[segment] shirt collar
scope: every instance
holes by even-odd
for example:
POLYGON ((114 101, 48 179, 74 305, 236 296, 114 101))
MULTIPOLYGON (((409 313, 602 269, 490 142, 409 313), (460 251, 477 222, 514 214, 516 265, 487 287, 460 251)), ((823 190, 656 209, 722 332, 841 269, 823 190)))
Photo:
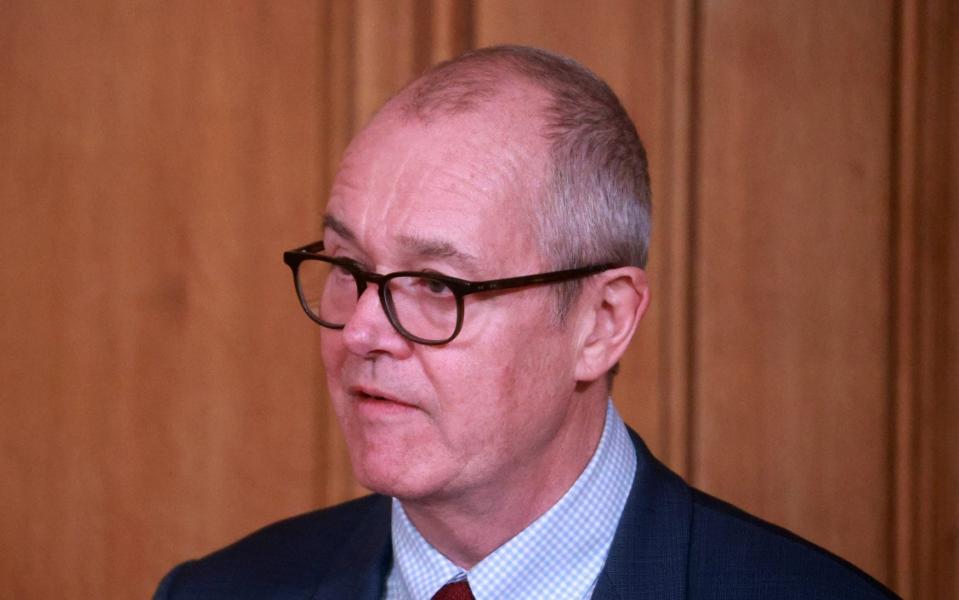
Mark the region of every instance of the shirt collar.
POLYGON ((393 499, 391 525, 394 562, 388 581, 389 597, 428 599, 446 583, 467 577, 476 599, 512 597, 583 597, 592 589, 604 563, 635 474, 637 458, 624 423, 610 400, 607 407, 604 429, 594 455, 580 476, 558 502, 539 518, 476 565, 468 573, 458 567, 429 544, 410 521, 398 500, 393 499))

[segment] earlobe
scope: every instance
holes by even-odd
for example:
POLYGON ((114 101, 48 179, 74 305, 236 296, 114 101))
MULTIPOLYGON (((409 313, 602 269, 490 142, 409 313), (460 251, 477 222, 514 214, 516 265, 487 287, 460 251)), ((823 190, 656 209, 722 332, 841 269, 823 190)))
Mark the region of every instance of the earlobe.
POLYGON ((623 355, 649 303, 649 292, 645 271, 636 267, 624 267, 605 272, 597 277, 596 287, 590 297, 590 304, 583 308, 589 313, 583 316, 583 322, 586 326, 576 368, 576 380, 583 382, 591 382, 603 377, 623 355))

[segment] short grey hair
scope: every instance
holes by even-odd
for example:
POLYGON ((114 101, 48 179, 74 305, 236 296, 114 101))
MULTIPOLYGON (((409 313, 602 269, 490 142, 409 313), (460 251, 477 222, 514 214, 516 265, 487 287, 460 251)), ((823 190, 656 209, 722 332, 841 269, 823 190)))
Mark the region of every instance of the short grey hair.
MULTIPOLYGON (((544 197, 536 213, 540 251, 549 268, 559 270, 600 263, 646 267, 651 223, 651 195, 646 154, 633 122, 609 86, 585 67, 568 58, 539 49, 517 46, 496 46, 475 50, 437 65, 407 87, 398 97, 403 112, 426 122, 436 117, 471 111, 495 98, 509 81, 509 76, 521 77, 548 94, 543 135, 548 144, 550 161, 544 197)), ((557 286, 560 296, 558 318, 562 321, 579 292, 580 281, 557 286)))

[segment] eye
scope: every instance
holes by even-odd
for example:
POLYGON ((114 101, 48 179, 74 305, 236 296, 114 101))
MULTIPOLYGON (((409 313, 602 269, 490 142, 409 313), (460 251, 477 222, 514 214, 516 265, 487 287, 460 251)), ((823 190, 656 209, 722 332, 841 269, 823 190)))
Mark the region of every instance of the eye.
POLYGON ((425 299, 443 298, 450 297, 454 295, 448 284, 442 280, 433 278, 428 276, 407 276, 398 278, 393 281, 392 290, 395 294, 404 293, 400 290, 405 290, 406 293, 425 299))
POLYGON ((421 280, 429 292, 436 295, 444 295, 449 294, 451 290, 447 284, 440 280, 428 278, 425 278, 421 280))

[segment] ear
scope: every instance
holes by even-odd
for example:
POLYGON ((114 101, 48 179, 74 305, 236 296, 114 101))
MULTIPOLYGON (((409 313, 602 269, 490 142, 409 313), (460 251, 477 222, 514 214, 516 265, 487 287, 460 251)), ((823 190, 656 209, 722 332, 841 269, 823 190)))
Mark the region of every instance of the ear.
POLYGON ((581 299, 587 304, 580 307, 580 321, 584 329, 581 333, 581 345, 577 359, 575 377, 578 382, 591 382, 603 377, 617 362, 625 351, 649 303, 649 290, 645 272, 637 267, 624 267, 601 272, 588 284, 581 299))

